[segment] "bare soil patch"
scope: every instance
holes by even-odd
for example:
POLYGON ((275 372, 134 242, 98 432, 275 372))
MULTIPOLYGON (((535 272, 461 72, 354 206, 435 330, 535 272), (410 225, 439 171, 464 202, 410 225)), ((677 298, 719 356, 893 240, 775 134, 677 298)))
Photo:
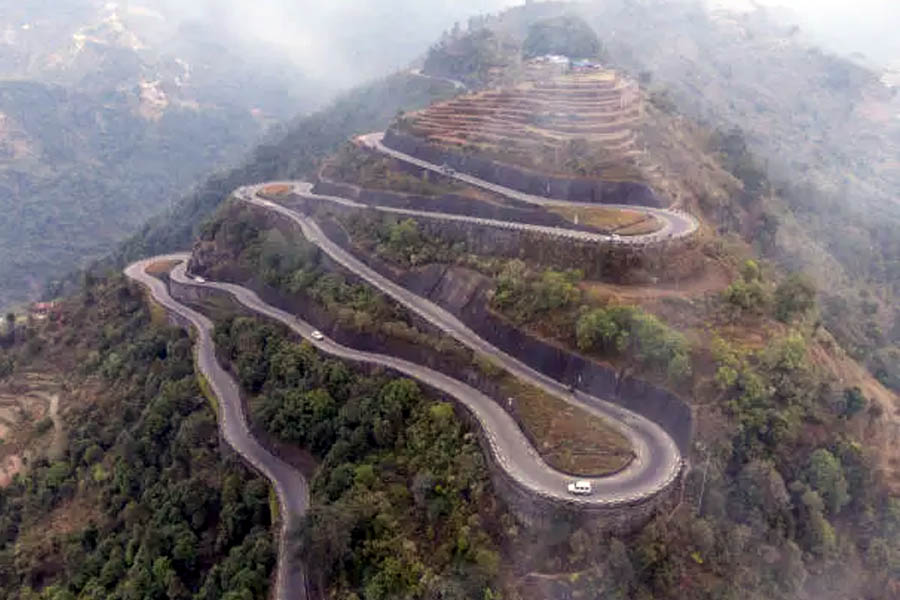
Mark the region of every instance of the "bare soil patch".
POLYGON ((697 276, 686 278, 675 283, 668 283, 640 285, 617 284, 598 281, 584 281, 581 286, 587 296, 606 301, 610 300, 623 303, 634 303, 638 304, 662 298, 681 298, 685 299, 722 291, 730 284, 732 276, 725 268, 715 264, 709 264, 697 276))
POLYGON ((858 426, 862 429, 858 432, 860 440, 865 440, 867 449, 873 454, 885 484, 895 493, 900 493, 900 454, 896 442, 900 437, 900 397, 894 392, 885 387, 864 367, 850 357, 832 341, 827 340, 823 343, 811 344, 808 349, 808 356, 813 363, 834 375, 842 387, 859 387, 871 406, 867 414, 856 417, 858 426))

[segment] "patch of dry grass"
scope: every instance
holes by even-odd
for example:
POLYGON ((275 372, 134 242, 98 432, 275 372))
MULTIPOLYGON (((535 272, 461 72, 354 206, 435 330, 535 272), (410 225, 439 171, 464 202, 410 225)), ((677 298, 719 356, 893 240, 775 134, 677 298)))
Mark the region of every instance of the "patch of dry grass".
POLYGON ((663 225, 659 219, 652 215, 646 215, 645 218, 637 222, 620 228, 614 231, 619 235, 624 236, 646 235, 655 232, 661 229, 663 225))
POLYGON ((606 231, 615 231, 621 235, 636 235, 640 233, 648 233, 660 229, 662 225, 660 221, 651 215, 637 210, 613 208, 604 206, 571 207, 557 206, 549 210, 574 223, 577 218, 579 224, 592 226, 606 231))
POLYGON ((285 184, 272 184, 267 186, 262 189, 262 194, 265 196, 274 196, 276 197, 286 195, 291 192, 292 186, 285 184))
POLYGON ((513 406, 521 424, 544 460, 551 466, 563 472, 584 476, 603 476, 619 471, 628 465, 635 457, 628 439, 604 420, 538 388, 523 382, 508 374, 504 374, 499 384, 504 398, 513 398, 513 406))
POLYGON ((157 277, 159 277, 164 274, 168 274, 180 261, 176 260, 160 260, 150 264, 145 268, 145 272, 150 275, 157 277))

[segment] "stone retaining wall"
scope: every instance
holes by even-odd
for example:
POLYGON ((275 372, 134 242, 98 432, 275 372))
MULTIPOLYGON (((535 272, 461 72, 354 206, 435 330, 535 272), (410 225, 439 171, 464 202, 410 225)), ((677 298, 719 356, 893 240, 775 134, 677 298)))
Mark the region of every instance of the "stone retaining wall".
MULTIPOLYGON (((459 269, 444 267, 442 271, 424 270, 400 272, 376 258, 356 250, 343 231, 323 225, 323 231, 336 243, 378 272, 420 295, 424 296, 448 310, 481 336, 508 354, 520 357, 523 362, 553 378, 573 385, 578 389, 621 405, 656 422, 674 439, 683 455, 688 455, 693 431, 693 413, 688 404, 667 390, 625 374, 619 374, 611 366, 599 363, 539 339, 506 322, 488 310, 485 285, 481 283, 472 292, 461 297, 454 297, 454 292, 466 287, 466 282, 452 280, 459 269)), ((501 231, 494 234, 494 239, 503 239, 504 235, 517 236, 517 232, 501 231)), ((521 245, 522 238, 514 237, 506 240, 521 245)), ((493 244, 484 231, 479 238, 493 244)))
POLYGON ((639 529, 652 519, 655 514, 672 504, 682 485, 681 476, 671 486, 650 498, 631 504, 612 507, 588 507, 537 495, 524 487, 496 463, 483 432, 474 417, 457 403, 455 412, 478 436, 495 491, 500 496, 517 519, 529 528, 537 530, 550 530, 561 521, 594 521, 599 528, 614 535, 627 535, 639 529))

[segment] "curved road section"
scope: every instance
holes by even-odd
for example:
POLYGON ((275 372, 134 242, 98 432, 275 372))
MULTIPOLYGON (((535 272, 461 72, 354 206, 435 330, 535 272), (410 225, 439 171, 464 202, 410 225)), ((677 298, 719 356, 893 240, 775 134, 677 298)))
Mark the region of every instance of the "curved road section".
POLYGON ((294 531, 309 504, 309 492, 306 480, 297 470, 269 452, 252 436, 242 410, 239 388, 234 379, 218 364, 211 335, 213 324, 206 316, 178 302, 171 297, 164 282, 146 273, 145 269, 149 264, 162 260, 187 260, 188 254, 175 254, 138 261, 125 269, 126 276, 148 288, 154 300, 170 312, 189 322, 197 332, 196 346, 197 364, 219 401, 219 427, 227 443, 231 446, 256 469, 273 483, 279 503, 282 524, 278 543, 279 547, 276 571, 276 587, 273 597, 277 600, 308 600, 305 572, 299 560, 290 560, 295 552, 289 540, 289 533, 294 531))
MULTIPOLYGON (((591 479, 594 491, 591 496, 575 498, 566 493, 566 482, 572 478, 550 470, 529 446, 528 453, 541 464, 542 480, 533 475, 530 483, 519 475, 525 471, 509 472, 533 491, 541 495, 576 503, 598 506, 610 506, 639 502, 656 494, 670 485, 679 474, 682 462, 677 446, 669 435, 653 421, 615 404, 581 392, 571 392, 561 383, 532 368, 486 341, 447 310, 399 285, 372 269, 327 237, 315 221, 302 214, 258 196, 257 192, 268 184, 238 188, 234 194, 238 199, 280 214, 294 222, 307 240, 316 245, 333 260, 383 293, 476 352, 489 356, 514 376, 555 396, 574 406, 602 417, 618 429, 630 440, 636 456, 626 469, 611 476, 591 479)), ((298 194, 313 199, 322 199, 308 192, 308 184, 302 183, 294 187, 298 194)), ((516 451, 506 453, 505 461, 524 454, 516 451)), ((515 423, 510 420, 508 426, 521 435, 515 423)), ((415 366, 419 373, 424 367, 415 366)))
MULTIPOLYGON (((383 142, 384 132, 377 132, 359 136, 355 139, 365 146, 412 165, 478 187, 514 200, 545 207, 563 206, 565 207, 596 206, 644 211, 660 219, 663 224, 661 229, 652 233, 625 237, 600 235, 590 241, 614 242, 621 244, 631 244, 652 243, 689 236, 699 229, 699 221, 687 212, 675 209, 666 209, 637 205, 584 203, 555 199, 551 199, 522 192, 470 175, 456 171, 449 173, 440 166, 386 146, 383 142)), ((564 229, 573 233, 584 233, 564 229)))

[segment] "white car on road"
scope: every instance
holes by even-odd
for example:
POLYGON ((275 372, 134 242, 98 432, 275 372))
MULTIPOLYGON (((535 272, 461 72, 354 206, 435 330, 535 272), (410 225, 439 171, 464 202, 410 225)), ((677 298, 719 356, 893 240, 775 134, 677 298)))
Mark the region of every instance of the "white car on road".
POLYGON ((324 340, 324 336, 320 331, 316 330, 315 330, 311 333, 311 337, 315 340, 319 341, 324 340))
POLYGON ((578 480, 568 484, 568 490, 571 494, 580 495, 590 495, 592 491, 592 487, 590 482, 585 480, 578 480))
POLYGON ((194 280, 198 283, 203 284, 207 283, 206 282, 205 278, 204 278, 200 276, 195 276, 194 280))

